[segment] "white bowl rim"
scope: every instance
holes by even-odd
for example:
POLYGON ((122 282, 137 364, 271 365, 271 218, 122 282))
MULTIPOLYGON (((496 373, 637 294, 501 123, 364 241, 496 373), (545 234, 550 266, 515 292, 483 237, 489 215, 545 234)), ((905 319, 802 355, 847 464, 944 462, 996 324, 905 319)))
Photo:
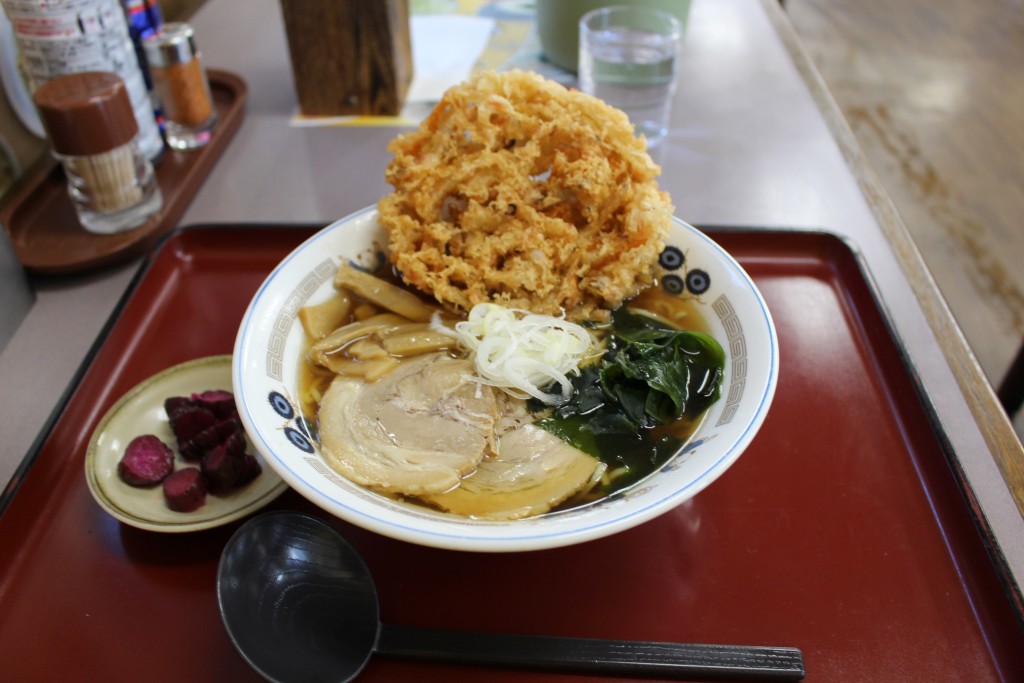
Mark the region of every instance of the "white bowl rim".
POLYGON ((581 513, 587 507, 566 511, 586 520, 585 524, 552 529, 550 522, 567 513, 556 513, 510 522, 497 522, 418 514, 398 515, 403 521, 396 520, 393 514, 369 514, 356 505, 340 502, 279 457, 267 439, 269 432, 254 416, 247 389, 251 383, 246 371, 254 363, 250 355, 255 312, 270 288, 292 262, 343 227, 355 223, 376 222, 376 206, 368 206, 334 222, 315 233, 294 249, 272 270, 253 296, 240 324, 233 352, 232 377, 241 418, 249 436, 266 461, 292 488, 324 510, 348 522, 386 536, 422 545, 458 550, 496 552, 534 550, 569 545, 610 535, 631 528, 669 511, 707 487, 735 462, 751 442, 766 418, 777 385, 779 361, 778 339, 773 319, 764 299, 750 276, 725 250, 707 235, 677 217, 672 218, 674 225, 696 239, 741 281, 757 303, 768 348, 758 350, 768 363, 765 383, 757 387, 760 391, 752 416, 719 456, 686 484, 641 506, 630 509, 627 515, 611 516, 581 513))

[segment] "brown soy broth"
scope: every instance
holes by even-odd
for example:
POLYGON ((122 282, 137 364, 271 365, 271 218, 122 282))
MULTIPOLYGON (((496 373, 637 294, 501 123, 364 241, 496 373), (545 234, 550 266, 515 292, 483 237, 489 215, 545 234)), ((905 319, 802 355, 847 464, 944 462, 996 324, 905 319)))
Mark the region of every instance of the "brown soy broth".
MULTIPOLYGON (((635 441, 620 434, 591 435, 587 440, 592 442, 589 448, 583 448, 606 463, 607 470, 601 482, 591 490, 562 504, 558 509, 563 509, 595 501, 624 489, 631 488, 674 458, 685 448, 706 418, 707 410, 694 415, 685 415, 669 424, 658 426, 648 430, 640 430, 635 441)), ((674 329, 699 332, 712 336, 710 326, 703 314, 703 306, 694 297, 674 295, 657 285, 646 290, 626 304, 630 312, 647 314, 674 329)), ((572 443, 574 437, 562 432, 564 428, 545 421, 545 427, 572 443)), ((614 329, 608 328, 607 333, 613 333, 614 329)), ((582 449, 582 442, 576 446, 582 449)))
MULTIPOLYGON (((308 424, 315 430, 318 423, 319 402, 321 398, 337 375, 330 370, 310 361, 309 350, 313 342, 307 337, 306 342, 303 346, 302 355, 299 365, 299 409, 308 424)), ((352 312, 338 327, 355 322, 373 313, 386 312, 361 297, 350 293, 352 301, 352 312)), ((392 267, 386 267, 372 274, 379 279, 422 296, 419 292, 405 285, 392 267)))
MULTIPOLYGON (((711 335, 711 330, 701 311, 697 300, 691 297, 682 297, 669 293, 659 286, 652 286, 630 301, 629 308, 649 312, 676 328, 683 330, 692 330, 711 335)), ((653 430, 654 436, 670 435, 680 440, 685 445, 703 422, 706 412, 694 418, 685 416, 669 425, 658 427, 653 430)))
POLYGON ((662 287, 655 285, 645 290, 629 302, 628 307, 634 311, 638 310, 645 311, 654 315, 673 327, 682 330, 691 330, 711 334, 710 329, 700 310, 697 300, 691 297, 682 297, 666 292, 662 287))
MULTIPOLYGON (((652 286, 629 302, 628 306, 631 310, 650 314, 677 329, 698 331, 710 334, 710 328, 701 312, 699 303, 691 298, 670 294, 659 286, 652 286)), ((657 463, 638 478, 634 475, 627 477, 631 482, 623 487, 610 482, 597 486, 566 501, 553 510, 561 510, 589 503, 607 496, 622 488, 628 488, 658 469, 678 454, 701 425, 706 412, 696 416, 686 416, 667 425, 660 426, 651 430, 651 437, 657 441, 667 437, 679 446, 668 455, 659 457, 657 463)), ((299 370, 300 410, 313 431, 317 432, 319 404, 321 398, 337 375, 333 372, 314 363, 309 358, 308 349, 310 345, 308 339, 299 370)), ((401 284, 400 280, 389 270, 376 274, 383 279, 396 284, 401 284)), ((595 330, 599 339, 612 330, 606 326, 595 330)), ((356 321, 358 316, 352 315, 343 325, 356 321)), ((430 506, 413 499, 407 499, 413 504, 430 506)), ((615 475, 614 468, 609 467, 609 473, 615 475)), ((358 304, 352 310, 358 310, 358 304)))
POLYGON ((333 372, 310 361, 307 353, 304 353, 299 368, 299 408, 308 425, 315 427, 318 423, 318 416, 320 399, 327 390, 336 376, 333 372))

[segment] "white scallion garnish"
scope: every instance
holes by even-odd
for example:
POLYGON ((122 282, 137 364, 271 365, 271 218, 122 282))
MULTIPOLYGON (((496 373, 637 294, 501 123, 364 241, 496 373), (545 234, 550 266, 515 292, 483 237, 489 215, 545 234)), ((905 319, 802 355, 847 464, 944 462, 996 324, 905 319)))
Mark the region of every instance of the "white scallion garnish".
POLYGON ((460 341, 470 353, 478 375, 475 381, 501 388, 517 398, 533 397, 548 405, 556 405, 569 398, 571 391, 570 374, 575 373, 595 342, 587 328, 558 317, 537 314, 483 302, 473 307, 467 319, 456 324, 455 329, 460 341), (549 393, 542 389, 556 383, 561 390, 557 393, 549 393))

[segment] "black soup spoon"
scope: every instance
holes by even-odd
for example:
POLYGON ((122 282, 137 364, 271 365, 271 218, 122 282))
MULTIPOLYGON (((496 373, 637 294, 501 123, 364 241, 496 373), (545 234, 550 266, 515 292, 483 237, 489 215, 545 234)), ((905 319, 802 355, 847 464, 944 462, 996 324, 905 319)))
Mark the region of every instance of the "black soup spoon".
POLYGON ((362 671, 372 654, 402 659, 610 675, 657 677, 677 679, 793 681, 803 679, 805 672, 801 650, 787 647, 741 646, 610 640, 419 629, 380 623, 376 588, 366 565, 355 549, 330 526, 316 517, 294 512, 270 512, 243 523, 227 543, 218 565, 217 594, 222 619, 233 645, 250 666, 270 682, 351 681, 362 671))

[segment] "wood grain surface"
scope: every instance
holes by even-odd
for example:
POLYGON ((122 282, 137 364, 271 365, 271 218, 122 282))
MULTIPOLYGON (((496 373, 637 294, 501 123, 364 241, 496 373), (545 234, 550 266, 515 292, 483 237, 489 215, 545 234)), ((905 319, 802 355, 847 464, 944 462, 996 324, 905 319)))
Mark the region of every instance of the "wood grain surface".
POLYGON ((785 11, 776 0, 762 0, 767 12, 812 93, 873 211, 918 299, 984 438, 1008 485, 1020 512, 1024 517, 1024 450, 990 383, 942 294, 915 241, 844 114, 794 29, 785 11))
POLYGON ((281 4, 300 109, 304 115, 398 115, 412 78, 412 57, 409 27, 408 0, 281 0, 281 4))
MULTIPOLYGON (((882 4, 840 0, 789 0, 786 13, 902 217, 991 384, 999 386, 1024 337, 1024 235, 1018 220, 1024 211, 1024 82, 1015 76, 1024 62, 1024 5, 996 0, 951 0, 938 4, 925 0, 895 0, 882 4)), ((1024 415, 1017 415, 1018 435, 1024 435, 1024 415)))

